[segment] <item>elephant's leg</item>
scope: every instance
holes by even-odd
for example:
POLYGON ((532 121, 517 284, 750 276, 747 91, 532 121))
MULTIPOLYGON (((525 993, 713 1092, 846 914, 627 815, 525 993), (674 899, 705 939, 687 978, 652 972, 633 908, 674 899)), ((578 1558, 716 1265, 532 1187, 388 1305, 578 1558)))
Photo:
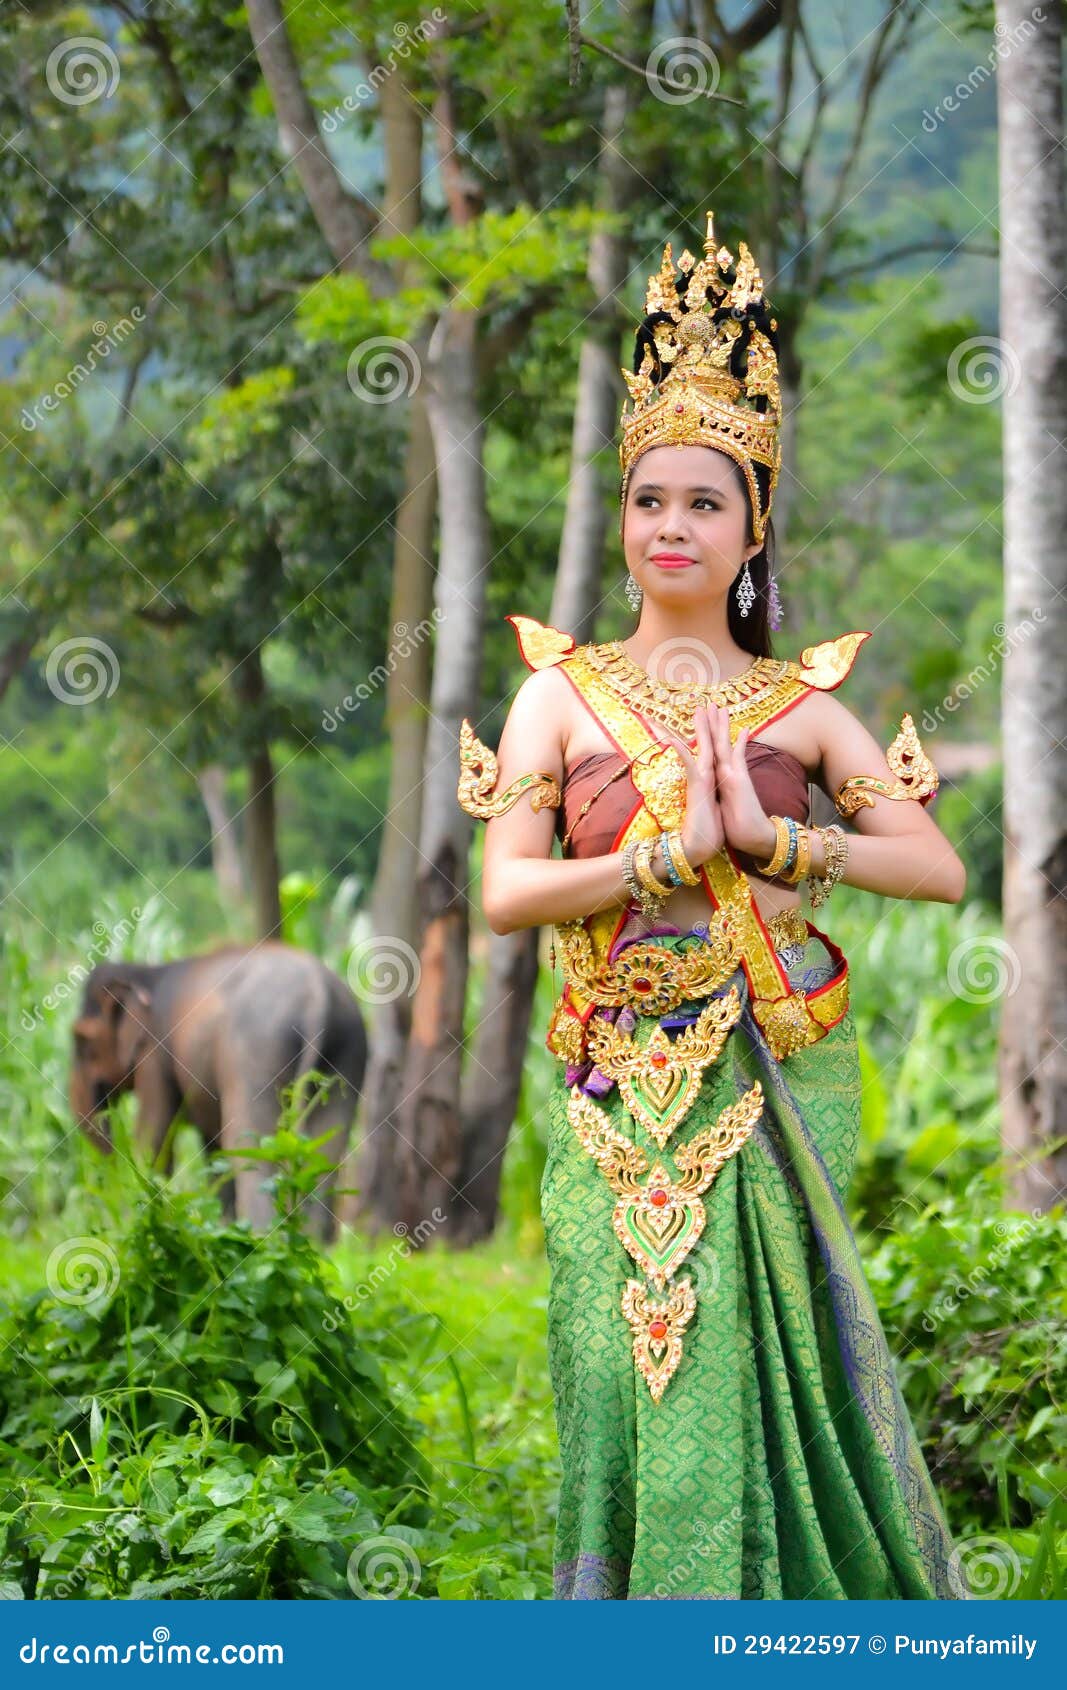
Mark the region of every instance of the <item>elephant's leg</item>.
POLYGON ((142 1145, 149 1150, 154 1160, 159 1160, 161 1150, 166 1146, 164 1173, 169 1176, 173 1170, 173 1135, 167 1136, 181 1104, 180 1092, 165 1055, 157 1048, 140 1060, 135 1071, 134 1088, 137 1104, 137 1134, 142 1145))
POLYGON ((344 1080, 338 1077, 333 1082, 321 1105, 310 1112, 302 1129, 307 1137, 316 1138, 332 1130, 332 1135, 321 1147, 321 1153, 329 1157, 332 1165, 301 1205, 305 1228, 321 1243, 330 1243, 335 1239, 337 1231, 337 1201, 334 1189, 338 1182, 339 1169, 344 1168, 350 1132, 358 1101, 356 1095, 344 1080))
MULTIPOLYGON (((223 1091, 219 1148, 223 1151, 254 1148, 276 1131, 278 1118, 278 1103, 272 1089, 257 1094, 246 1085, 232 1082, 223 1091)), ((237 1219, 250 1221, 255 1230, 269 1231, 277 1218, 272 1193, 264 1187, 274 1171, 268 1162, 242 1159, 233 1162, 234 1175, 230 1186, 237 1219)))

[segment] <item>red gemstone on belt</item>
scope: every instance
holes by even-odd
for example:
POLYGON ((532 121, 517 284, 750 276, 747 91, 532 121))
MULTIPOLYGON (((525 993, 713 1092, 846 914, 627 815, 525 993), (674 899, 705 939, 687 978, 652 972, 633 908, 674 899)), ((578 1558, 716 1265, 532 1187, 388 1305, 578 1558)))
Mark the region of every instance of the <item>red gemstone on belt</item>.
POLYGON ((667 1326, 665 1322, 657 1319, 651 1322, 649 1328, 649 1336, 654 1340, 661 1340, 667 1336, 667 1326))
POLYGON ((650 1193, 650 1202, 657 1207, 662 1207, 668 1202, 668 1196, 666 1191, 661 1188, 655 1188, 650 1193))
POLYGON ((633 986, 635 990, 642 993, 646 993, 652 990, 652 981, 647 977, 641 976, 634 979, 633 986))
POLYGON ((663 1067, 667 1062, 668 1058, 664 1052, 654 1052, 650 1058, 651 1065, 658 1068, 663 1067))

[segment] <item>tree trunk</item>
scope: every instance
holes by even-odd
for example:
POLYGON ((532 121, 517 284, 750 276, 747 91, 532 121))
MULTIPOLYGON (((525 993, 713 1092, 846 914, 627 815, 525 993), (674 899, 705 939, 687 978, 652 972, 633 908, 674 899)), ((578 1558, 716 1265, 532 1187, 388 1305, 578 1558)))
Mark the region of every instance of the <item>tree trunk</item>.
MULTIPOLYGON (((626 280, 627 245, 618 235, 598 229, 591 238, 588 271, 598 297, 580 351, 567 500, 549 620, 581 642, 592 639, 603 571, 605 527, 610 492, 618 483, 616 435, 624 391, 619 373, 621 322, 616 299, 626 280)), ((532 928, 505 935, 490 935, 482 1005, 463 1087, 464 1153, 462 1187, 466 1201, 459 1233, 466 1241, 490 1235, 496 1224, 503 1157, 518 1105, 538 971, 541 929, 532 928)), ((623 207, 631 172, 622 150, 630 84, 618 83, 606 88, 598 199, 601 209, 617 211, 623 207)))
POLYGON ((318 225, 338 267, 386 280, 389 274, 371 262, 362 248, 379 221, 372 205, 345 185, 321 136, 315 111, 305 90, 280 0, 249 0, 246 8, 250 32, 263 76, 275 108, 282 149, 291 160, 318 225))
POLYGON ((1067 1133, 1067 918, 1067 671, 1062 660, 1067 623, 1067 299, 1060 290, 1067 263, 1064 217, 1062 12, 1048 7, 1041 22, 1025 0, 997 0, 997 27, 1013 47, 998 62, 1001 289, 1000 316, 1008 379, 1004 396, 1005 549, 1005 637, 1026 620, 1036 629, 1023 641, 1010 642, 1004 668, 1002 736, 1006 748, 1004 810, 1005 841, 1004 918, 1010 953, 1000 960, 1005 981, 1000 1053, 1004 1148, 1008 1158, 1012 1201, 1027 1209, 1046 1209, 1062 1197, 1067 1175, 1067 1150, 1044 1151, 1049 1140, 1067 1133))
POLYGON ((38 633, 37 627, 33 626, 29 632, 19 635, 12 639, 0 655, 0 699, 2 699, 13 680, 22 673, 31 655, 38 633))
POLYGON ((224 907, 243 904, 247 888, 233 819, 225 795, 226 770, 218 763, 202 766, 197 775, 197 784, 210 822, 212 862, 221 901, 224 907))
MULTIPOLYGON (((426 560, 431 556, 436 493, 432 438, 423 395, 417 392, 411 400, 404 494, 398 508, 390 625, 408 630, 412 649, 392 668, 387 683, 386 717, 391 748, 389 793, 371 902, 371 931, 386 951, 417 950, 420 938, 417 887, 423 790, 413 772, 424 768, 432 661, 433 570, 426 560)), ((398 1214, 397 1137, 390 1122, 400 1098, 411 1019, 411 997, 405 991, 375 1006, 358 1138, 350 1157, 339 1212, 342 1225, 360 1224, 374 1233, 398 1214)))
POLYGON ((479 690, 489 543, 483 451, 484 425, 476 394, 478 317, 473 311, 445 311, 431 340, 427 363, 426 402, 435 447, 440 513, 440 547, 435 599, 438 622, 425 763, 418 891, 422 934, 403 1093, 394 1112, 398 1181, 396 1220, 413 1228, 437 1206, 445 1213, 439 1236, 461 1231, 466 1203, 459 1191, 462 1162, 460 1087, 468 961, 469 908, 466 889, 472 820, 457 801, 459 725, 479 690))
MULTIPOLYGON (((433 554, 436 484, 433 442, 423 391, 416 388, 410 401, 403 490, 397 512, 390 617, 392 630, 407 631, 407 647, 400 646, 386 683, 386 716, 390 745, 390 785, 371 904, 371 932, 389 953, 406 946, 416 953, 420 938, 417 895, 418 843, 422 812, 422 785, 415 775, 424 765, 432 664, 433 554)), ((349 1157, 339 1211, 342 1224, 360 1224, 375 1233, 398 1213, 397 1138, 391 1120, 400 1099, 411 1020, 411 997, 405 991, 375 1006, 358 1134, 349 1157)), ((385 231, 411 233, 420 222, 423 130, 421 109, 396 71, 379 88, 386 162, 381 224, 385 231)), ((426 346, 415 348, 421 365, 426 360, 426 346)))
POLYGON ((236 691, 245 715, 245 734, 250 747, 247 758, 248 795, 244 809, 245 854, 248 865, 257 938, 275 938, 280 930, 281 920, 274 784, 275 780, 266 714, 267 695, 260 648, 256 647, 239 662, 234 676, 236 691))

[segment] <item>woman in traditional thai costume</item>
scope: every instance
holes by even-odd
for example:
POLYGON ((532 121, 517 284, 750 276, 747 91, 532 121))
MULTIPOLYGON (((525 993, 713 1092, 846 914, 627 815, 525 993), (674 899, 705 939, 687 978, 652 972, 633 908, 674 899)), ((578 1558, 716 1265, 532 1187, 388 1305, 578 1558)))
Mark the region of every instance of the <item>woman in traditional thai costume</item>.
POLYGON ((553 1578, 559 1598, 928 1598, 961 1595, 944 1517, 906 1408, 843 1204, 858 1147, 861 1089, 845 956, 799 909, 802 881, 819 908, 837 880, 891 896, 956 902, 965 890, 963 864, 924 808, 938 781, 907 717, 888 755, 835 697, 868 633, 848 632, 784 661, 773 657, 768 628, 777 622, 768 515, 780 467, 777 326, 745 242, 737 259, 716 241, 710 212, 703 258, 665 256, 649 285, 622 424, 621 536, 638 625, 628 640, 585 644, 522 615, 510 617, 530 674, 515 696, 496 757, 463 721, 459 801, 486 821, 483 908, 495 933, 553 923, 552 966, 564 975, 546 1041, 559 1060, 541 1199, 550 1272, 549 1358, 563 1468, 553 1578), (808 782, 818 782, 855 829, 809 827, 808 782))

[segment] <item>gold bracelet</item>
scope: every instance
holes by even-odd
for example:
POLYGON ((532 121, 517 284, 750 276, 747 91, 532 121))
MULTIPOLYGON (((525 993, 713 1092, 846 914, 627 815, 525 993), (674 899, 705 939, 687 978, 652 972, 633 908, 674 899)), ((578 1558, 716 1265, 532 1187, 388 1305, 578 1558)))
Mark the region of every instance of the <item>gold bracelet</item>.
POLYGON ((789 873, 781 875, 786 884, 795 885, 809 873, 811 859, 811 834, 807 826, 799 826, 797 830, 797 852, 795 864, 789 873))
POLYGON ((664 899, 669 896, 672 888, 659 881, 651 866, 651 859, 657 842, 656 838, 641 841, 634 855, 634 869, 639 882, 653 898, 664 899))
POLYGON ((812 910, 816 909, 826 901, 843 873, 849 851, 849 838, 837 824, 832 824, 828 827, 819 827, 814 830, 822 837, 826 859, 826 872, 823 876, 809 875, 809 887, 812 910))
POLYGON ((755 864, 759 875, 772 877, 778 873, 788 856, 790 841, 790 831, 785 820, 779 816, 775 815, 768 818, 773 822, 776 832, 776 841, 773 853, 766 865, 755 864))
POLYGON ((696 886, 701 884, 700 877, 689 861, 683 847, 681 831, 676 829, 668 834, 668 843, 672 860, 684 883, 690 886, 696 886))
POLYGON ((643 910, 645 906, 645 895, 634 871, 633 861, 639 842, 633 841, 622 850, 622 872, 630 902, 643 910))

